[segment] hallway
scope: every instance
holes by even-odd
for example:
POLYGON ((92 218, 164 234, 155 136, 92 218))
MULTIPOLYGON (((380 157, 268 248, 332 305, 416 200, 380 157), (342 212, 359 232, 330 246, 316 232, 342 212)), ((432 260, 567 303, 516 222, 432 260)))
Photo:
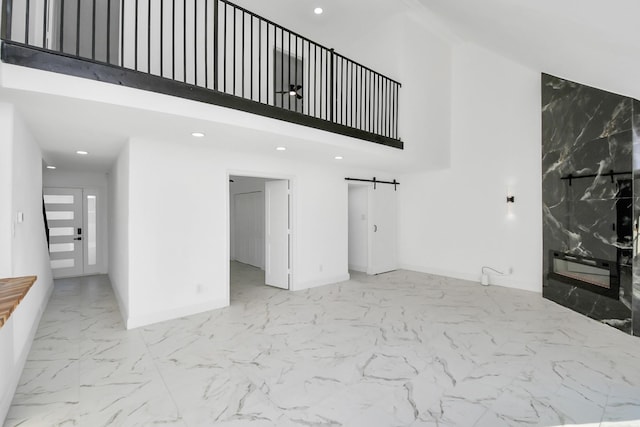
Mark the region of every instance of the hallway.
POLYGON ((129 331, 125 330, 107 276, 58 280, 34 342, 5 426, 190 426, 230 425, 283 426, 485 426, 578 424, 615 427, 637 425, 640 414, 640 341, 550 302, 532 293, 404 271, 372 277, 358 274, 347 282, 300 292, 289 292, 263 286, 263 271, 232 262, 231 307, 129 331))

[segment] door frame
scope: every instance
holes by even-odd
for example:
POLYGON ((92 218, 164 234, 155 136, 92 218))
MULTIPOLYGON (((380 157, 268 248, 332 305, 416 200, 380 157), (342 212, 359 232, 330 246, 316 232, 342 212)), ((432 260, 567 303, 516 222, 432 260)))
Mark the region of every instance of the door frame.
MULTIPOLYGON (((257 171, 238 170, 228 169, 226 175, 225 196, 226 220, 226 247, 225 251, 227 260, 231 260, 231 209, 230 202, 231 198, 230 183, 231 176, 280 180, 289 180, 289 186, 290 197, 289 210, 290 246, 289 254, 290 280, 289 291, 296 289, 295 272, 295 255, 297 247, 296 230, 296 225, 297 198, 295 197, 297 189, 297 184, 296 177, 292 175, 273 173, 269 172, 257 171)), ((225 279, 227 284, 226 288, 227 292, 226 299, 230 304, 230 269, 228 261, 226 267, 226 275, 225 279)))
POLYGON ((100 274, 107 274, 108 270, 108 222, 107 215, 109 214, 108 207, 107 192, 103 187, 97 186, 83 186, 43 185, 42 190, 44 195, 45 189, 49 188, 56 189, 77 189, 81 191, 82 203, 81 209, 83 218, 82 223, 83 235, 82 246, 83 272, 78 276, 63 276, 66 277, 75 277, 88 276, 100 274), (96 229, 97 247, 96 264, 92 266, 88 265, 88 216, 87 195, 97 195, 96 229))
MULTIPOLYGON (((376 191, 373 184, 369 182, 346 182, 345 188, 347 195, 347 200, 349 197, 349 188, 364 188, 367 192, 367 204, 366 208, 367 212, 367 221, 366 246, 367 250, 366 259, 367 259, 364 273, 368 275, 373 275, 382 274, 386 272, 376 272, 373 267, 373 261, 374 239, 373 230, 375 219, 375 214, 373 204, 372 192, 376 191)), ((398 232, 397 221, 397 212, 396 215, 396 265, 397 263, 397 252, 398 248, 397 243, 398 232)), ((347 210, 347 223, 349 222, 350 212, 351 211, 347 210)), ((377 184, 380 186, 390 184, 377 184)), ((397 209, 397 200, 395 208, 397 209)))

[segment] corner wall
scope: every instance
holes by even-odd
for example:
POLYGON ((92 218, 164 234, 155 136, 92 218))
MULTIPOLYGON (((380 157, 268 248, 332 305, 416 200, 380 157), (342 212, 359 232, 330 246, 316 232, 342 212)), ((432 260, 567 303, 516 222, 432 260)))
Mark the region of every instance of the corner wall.
POLYGON ((0 407, 0 420, 4 420, 11 402, 41 317, 53 287, 52 273, 50 269, 42 209, 42 158, 40 149, 21 120, 15 113, 12 107, 6 104, 0 104, 0 122, 3 135, 0 135, 0 159, 9 159, 8 180, 0 182, 0 194, 5 202, 0 205, 0 218, 10 220, 0 230, 0 241, 9 243, 10 266, 2 262, 0 273, 1 277, 17 277, 31 275, 36 275, 38 279, 6 323, 0 329, 0 407), (24 221, 20 223, 16 221, 18 211, 24 214, 24 221), (7 198, 7 193, 11 193, 11 197, 7 198))
POLYGON ((445 170, 405 175, 401 177, 402 190, 399 194, 399 261, 402 268, 476 281, 480 280, 482 265, 498 269, 513 268, 513 274, 506 277, 491 276, 491 283, 538 292, 542 290, 541 164, 540 74, 471 43, 454 47, 453 67, 451 166, 445 170), (516 197, 512 215, 508 215, 506 198, 508 191, 516 197))
POLYGON ((108 244, 109 276, 123 319, 126 325, 130 312, 129 266, 129 144, 125 144, 108 176, 108 206, 109 210, 108 217, 109 240, 108 244))

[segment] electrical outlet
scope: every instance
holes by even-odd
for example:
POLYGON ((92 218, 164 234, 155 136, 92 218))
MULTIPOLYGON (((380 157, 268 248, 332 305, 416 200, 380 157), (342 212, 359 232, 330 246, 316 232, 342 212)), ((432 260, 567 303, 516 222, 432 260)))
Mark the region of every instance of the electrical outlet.
POLYGON ((323 266, 321 263, 319 266, 319 271, 322 272, 323 272, 323 266))
POLYGON ((205 288, 203 284, 197 284, 196 287, 196 292, 199 294, 203 293, 205 289, 205 288))

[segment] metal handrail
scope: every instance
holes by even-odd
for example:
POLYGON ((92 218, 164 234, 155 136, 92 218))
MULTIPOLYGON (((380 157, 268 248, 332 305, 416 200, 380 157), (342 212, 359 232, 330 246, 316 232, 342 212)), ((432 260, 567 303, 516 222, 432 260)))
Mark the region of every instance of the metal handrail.
POLYGON ((132 70, 231 95, 297 113, 398 141, 398 112, 400 83, 276 23, 227 0, 108 0, 99 4, 94 0, 59 1, 54 4, 51 0, 3 0, 0 37, 4 40, 84 60, 132 70))

